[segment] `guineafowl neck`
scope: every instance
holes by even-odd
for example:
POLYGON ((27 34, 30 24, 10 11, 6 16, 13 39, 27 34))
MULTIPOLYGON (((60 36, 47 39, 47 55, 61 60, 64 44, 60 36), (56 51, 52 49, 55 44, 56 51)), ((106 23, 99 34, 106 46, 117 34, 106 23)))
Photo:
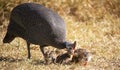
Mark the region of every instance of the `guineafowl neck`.
POLYGON ((57 42, 53 44, 54 47, 59 49, 63 49, 66 48, 66 42, 57 42))

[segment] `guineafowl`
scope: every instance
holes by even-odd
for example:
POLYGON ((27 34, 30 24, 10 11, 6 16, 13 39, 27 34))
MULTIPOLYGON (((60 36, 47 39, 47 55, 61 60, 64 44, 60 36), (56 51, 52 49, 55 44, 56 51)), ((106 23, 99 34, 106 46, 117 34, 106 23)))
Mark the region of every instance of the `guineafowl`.
POLYGON ((13 38, 19 37, 23 38, 26 42, 27 43, 28 57, 29 58, 31 57, 30 50, 30 44, 35 44, 40 46, 40 49, 45 59, 44 48, 44 47, 48 46, 52 46, 59 49, 65 49, 65 48, 71 53, 73 53, 76 45, 76 41, 73 43, 66 41, 66 26, 63 19, 56 13, 49 9, 39 4, 33 3, 24 3, 19 5, 14 8, 13 9, 10 16, 10 20, 7 30, 7 32, 3 40, 3 43, 9 43, 13 40, 15 39, 13 38))

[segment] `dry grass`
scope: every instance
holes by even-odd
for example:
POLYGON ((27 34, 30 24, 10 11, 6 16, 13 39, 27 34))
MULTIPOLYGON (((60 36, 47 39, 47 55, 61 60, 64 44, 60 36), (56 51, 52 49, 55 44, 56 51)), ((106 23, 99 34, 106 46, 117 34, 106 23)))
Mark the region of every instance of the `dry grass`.
MULTIPOLYGON (((45 0, 41 1, 37 0, 0 0, 0 70, 120 70, 120 1, 118 0, 45 0), (50 8, 55 11, 59 13, 65 21, 65 22, 67 25, 67 40, 72 41, 76 40, 77 42, 77 47, 80 48, 84 48, 90 50, 93 54, 93 58, 91 62, 85 67, 78 65, 80 64, 66 65, 62 65, 56 64, 58 65, 53 64, 49 65, 44 65, 43 62, 43 57, 40 51, 39 50, 38 46, 34 45, 31 46, 32 59, 28 60, 27 57, 27 50, 26 46, 25 41, 19 38, 17 38, 10 44, 3 44, 2 41, 6 32, 7 24, 8 26, 10 12, 12 9, 12 8, 21 3, 25 3, 23 2, 35 2, 43 5, 50 8)), ((52 49, 54 48, 49 48, 52 49)))

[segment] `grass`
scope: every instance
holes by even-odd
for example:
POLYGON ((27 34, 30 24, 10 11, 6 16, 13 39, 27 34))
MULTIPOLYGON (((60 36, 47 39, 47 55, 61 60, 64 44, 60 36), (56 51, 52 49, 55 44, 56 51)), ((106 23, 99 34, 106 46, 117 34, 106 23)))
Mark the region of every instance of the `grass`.
MULTIPOLYGON (((120 1, 118 0, 58 0, 60 1, 52 0, 45 0, 41 1, 37 0, 11 0, 0 0, 0 47, 0 70, 119 70, 120 68, 120 1), (24 40, 20 38, 17 38, 9 44, 3 44, 2 41, 5 35, 7 27, 9 20, 10 11, 17 5, 25 2, 33 2, 41 4, 59 13, 59 14, 64 20, 67 26, 67 40, 72 41, 72 42, 76 40, 77 42, 77 48, 83 48, 87 49, 92 52, 93 56, 92 60, 86 67, 78 65, 80 64, 64 65, 58 65, 60 64, 54 65, 56 64, 44 65, 43 62, 43 57, 39 49, 38 45, 31 45, 31 49, 32 59, 28 60, 27 57, 27 49, 26 44, 24 40)), ((50 50, 55 49, 50 47, 50 50)))

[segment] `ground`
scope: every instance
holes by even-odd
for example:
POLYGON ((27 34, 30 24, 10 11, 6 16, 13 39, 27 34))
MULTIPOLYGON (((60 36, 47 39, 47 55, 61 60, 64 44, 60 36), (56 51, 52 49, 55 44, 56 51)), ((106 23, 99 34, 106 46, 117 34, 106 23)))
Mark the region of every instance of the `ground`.
MULTIPOLYGON (((47 0, 42 1, 36 0, 0 0, 0 47, 0 70, 120 70, 120 1, 118 0, 93 0, 95 1, 89 0, 61 0, 57 1, 55 0, 51 0, 47 1, 47 0), (17 38, 14 40, 9 44, 3 44, 3 42, 2 41, 5 35, 7 30, 7 26, 9 22, 9 18, 10 12, 16 5, 27 2, 33 2, 41 4, 53 10, 59 14, 64 20, 67 26, 67 40, 73 42, 73 41, 77 41, 77 48, 83 48, 88 50, 92 53, 93 57, 91 61, 89 62, 87 66, 82 66, 79 64, 65 65, 55 64, 45 65, 43 62, 43 55, 42 55, 38 45, 31 45, 31 53, 32 57, 29 61, 29 59, 27 59, 27 49, 26 44, 24 40, 20 38, 17 38)), ((50 47, 50 51, 51 50, 55 48, 50 47)))

